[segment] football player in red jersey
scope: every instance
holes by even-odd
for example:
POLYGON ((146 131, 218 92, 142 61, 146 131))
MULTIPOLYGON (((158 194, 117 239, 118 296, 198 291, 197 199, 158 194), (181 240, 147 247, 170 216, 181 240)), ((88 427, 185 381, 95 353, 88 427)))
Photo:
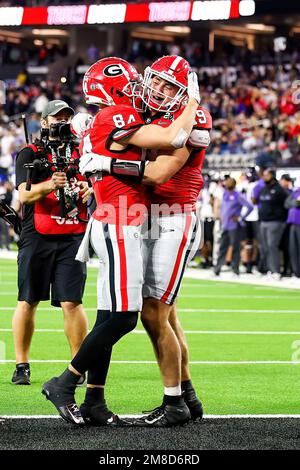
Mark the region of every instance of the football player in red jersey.
MULTIPOLYGON (((106 408, 103 389, 109 364, 112 345, 135 327, 142 302, 143 265, 141 246, 141 230, 146 210, 146 198, 139 181, 119 179, 119 176, 129 176, 137 169, 143 171, 141 147, 172 149, 184 146, 193 126, 199 99, 195 77, 190 74, 189 101, 186 109, 182 114, 170 127, 164 129, 157 125, 146 126, 137 112, 132 106, 133 86, 139 79, 137 71, 125 60, 114 58, 107 58, 99 61, 90 68, 84 78, 83 87, 87 102, 100 105, 101 109, 93 119, 88 121, 88 129, 82 132, 81 152, 87 154, 103 154, 109 163, 111 174, 103 178, 93 160, 86 159, 80 163, 82 173, 99 171, 92 179, 97 205, 82 244, 78 259, 83 259, 90 239, 100 261, 100 267, 97 287, 98 295, 98 311, 95 326, 66 370, 60 376, 51 379, 43 385, 42 391, 56 407, 63 418, 68 421, 80 425, 86 422, 101 425, 123 425, 127 424, 106 408), (84 404, 78 409, 74 398, 75 385, 82 370, 89 371, 87 391, 84 404), (115 164, 115 157, 121 154, 126 164, 115 164)), ((186 422, 190 416, 188 408, 184 406, 180 423, 186 422)))
MULTIPOLYGON (((185 148, 176 150, 173 154, 177 157, 174 163, 174 175, 166 182, 153 186, 150 198, 152 206, 158 206, 158 213, 152 212, 152 225, 159 225, 159 235, 144 240, 146 265, 143 292, 144 301, 141 320, 152 341, 165 387, 163 404, 151 414, 139 420, 141 425, 145 424, 152 425, 152 421, 156 419, 153 425, 166 425, 168 421, 168 404, 184 400, 189 408, 193 420, 201 419, 203 413, 201 403, 196 394, 190 378, 188 346, 181 326, 176 314, 175 301, 178 295, 185 267, 198 248, 201 236, 199 219, 195 209, 199 193, 203 186, 203 179, 201 173, 206 149, 210 143, 209 131, 212 126, 211 116, 207 110, 199 106, 196 115, 195 125, 185 148)), ((184 107, 177 102, 180 95, 180 84, 186 84, 187 75, 182 73, 183 65, 186 61, 182 57, 167 56, 157 60, 145 73, 142 97, 149 111, 151 122, 166 127, 183 112, 184 107)), ((156 168, 150 175, 152 163, 145 168, 145 183, 156 183, 155 177, 163 157, 158 157, 155 162, 156 168)))
MULTIPOLYGON (((177 317, 174 303, 178 294, 185 267, 199 246, 200 238, 200 226, 196 211, 196 202, 203 183, 201 172, 206 149, 210 143, 209 131, 212 125, 211 117, 207 109, 198 106, 194 128, 185 147, 171 152, 172 159, 166 159, 165 155, 160 155, 146 166, 143 179, 144 184, 153 185, 150 191, 151 211, 151 227, 158 227, 159 236, 153 236, 153 229, 150 237, 144 240, 145 277, 143 291, 144 301, 141 319, 152 341, 165 387, 163 404, 148 416, 138 420, 137 424, 149 426, 169 426, 176 421, 176 407, 185 401, 194 420, 202 418, 202 405, 196 394, 191 381, 188 347, 180 324, 177 317)), ((187 80, 189 67, 189 63, 179 56, 164 56, 146 70, 141 98, 149 110, 144 121, 165 127, 176 121, 185 108, 182 102, 186 99, 187 80)))

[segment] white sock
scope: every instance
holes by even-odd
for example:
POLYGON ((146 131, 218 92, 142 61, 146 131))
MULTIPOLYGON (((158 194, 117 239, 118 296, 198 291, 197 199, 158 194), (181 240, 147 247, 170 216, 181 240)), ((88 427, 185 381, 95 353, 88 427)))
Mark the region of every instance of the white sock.
POLYGON ((180 384, 174 387, 164 387, 164 394, 170 396, 180 396, 182 393, 181 389, 181 385, 180 384))

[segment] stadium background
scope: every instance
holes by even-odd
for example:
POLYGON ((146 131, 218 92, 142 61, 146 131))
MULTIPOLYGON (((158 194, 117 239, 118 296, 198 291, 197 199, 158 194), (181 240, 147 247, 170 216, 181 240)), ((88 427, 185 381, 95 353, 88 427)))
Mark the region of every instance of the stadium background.
MULTIPOLYGON (((203 105, 208 107, 214 119, 212 142, 206 161, 207 171, 227 173, 234 169, 236 175, 262 161, 276 165, 283 172, 298 176, 300 123, 299 103, 300 95, 299 69, 300 65, 300 9, 296 2, 237 0, 194 2, 97 2, 54 2, 25 0, 21 2, 6 1, 0 3, 0 147, 0 188, 14 189, 14 156, 25 143, 20 119, 22 112, 27 114, 30 133, 34 136, 39 128, 39 115, 47 99, 65 98, 78 112, 84 108, 81 92, 81 80, 89 64, 106 55, 117 55, 134 62, 140 71, 163 53, 184 55, 199 74, 203 105)), ((220 432, 234 433, 231 415, 255 416, 264 415, 281 415, 279 432, 272 426, 263 438, 258 439, 250 418, 245 420, 240 444, 224 440, 224 448, 251 448, 266 447, 299 448, 299 439, 294 430, 296 420, 287 419, 299 414, 298 390, 299 386, 299 289, 287 288, 282 284, 273 285, 230 283, 194 279, 190 270, 185 280, 179 305, 180 317, 190 343, 193 380, 203 399, 208 424, 201 424, 205 443, 193 436, 188 445, 184 438, 176 443, 177 448, 218 448, 218 442, 208 431, 209 418, 228 417, 227 429, 218 422, 220 432), (250 429, 254 429, 250 439, 245 437, 250 429)), ((39 310, 32 350, 32 371, 34 378, 31 388, 13 387, 9 382, 13 366, 11 318, 16 301, 16 266, 14 256, 3 252, 0 264, 0 416, 41 416, 53 414, 52 406, 43 401, 39 393, 42 381, 62 369, 60 362, 68 359, 68 349, 63 333, 60 312, 52 309, 45 302, 39 310)), ((138 330, 122 340, 115 349, 108 387, 109 404, 120 414, 135 414, 159 404, 161 393, 159 376, 149 341, 139 325, 138 330)), ((87 308, 92 325, 96 303, 95 285, 96 271, 90 267, 84 304, 87 308)), ((165 435, 164 443, 158 442, 152 435, 139 442, 133 439, 128 445, 147 448, 173 448, 172 435, 165 435)), ((29 437, 23 448, 58 448, 61 444, 52 437, 52 441, 33 444, 29 437)), ((19 448, 8 425, 8 436, 2 441, 4 448, 19 448)), ((115 448, 115 436, 109 445, 91 437, 90 448, 115 448)), ((84 448, 80 440, 66 441, 65 448, 84 448)), ((54 432, 66 429, 64 423, 55 422, 54 432)), ((16 193, 13 193, 13 204, 17 205, 16 193)))

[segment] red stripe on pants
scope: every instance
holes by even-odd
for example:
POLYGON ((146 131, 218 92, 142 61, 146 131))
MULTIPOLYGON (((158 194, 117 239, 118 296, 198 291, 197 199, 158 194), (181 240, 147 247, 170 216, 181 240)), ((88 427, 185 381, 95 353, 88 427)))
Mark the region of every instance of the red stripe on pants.
POLYGON ((167 289, 161 299, 162 302, 166 302, 171 291, 174 286, 178 273, 180 267, 182 255, 187 242, 188 234, 191 224, 192 219, 192 215, 187 213, 186 218, 186 223, 182 240, 181 241, 178 252, 174 268, 171 277, 170 281, 168 285, 167 289))
POLYGON ((128 305, 127 282, 127 263, 126 258, 125 243, 123 229, 121 225, 116 227, 117 240, 118 244, 119 251, 120 265, 120 288, 122 303, 122 311, 128 311, 128 305))

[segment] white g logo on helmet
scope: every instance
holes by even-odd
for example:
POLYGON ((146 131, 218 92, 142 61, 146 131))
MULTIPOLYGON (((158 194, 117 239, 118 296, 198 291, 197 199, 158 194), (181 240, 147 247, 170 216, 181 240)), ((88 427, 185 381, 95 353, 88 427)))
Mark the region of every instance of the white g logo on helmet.
POLYGON ((120 65, 116 64, 115 64, 107 66, 103 71, 103 74, 109 77, 115 77, 123 74, 124 73, 123 69, 120 65))

